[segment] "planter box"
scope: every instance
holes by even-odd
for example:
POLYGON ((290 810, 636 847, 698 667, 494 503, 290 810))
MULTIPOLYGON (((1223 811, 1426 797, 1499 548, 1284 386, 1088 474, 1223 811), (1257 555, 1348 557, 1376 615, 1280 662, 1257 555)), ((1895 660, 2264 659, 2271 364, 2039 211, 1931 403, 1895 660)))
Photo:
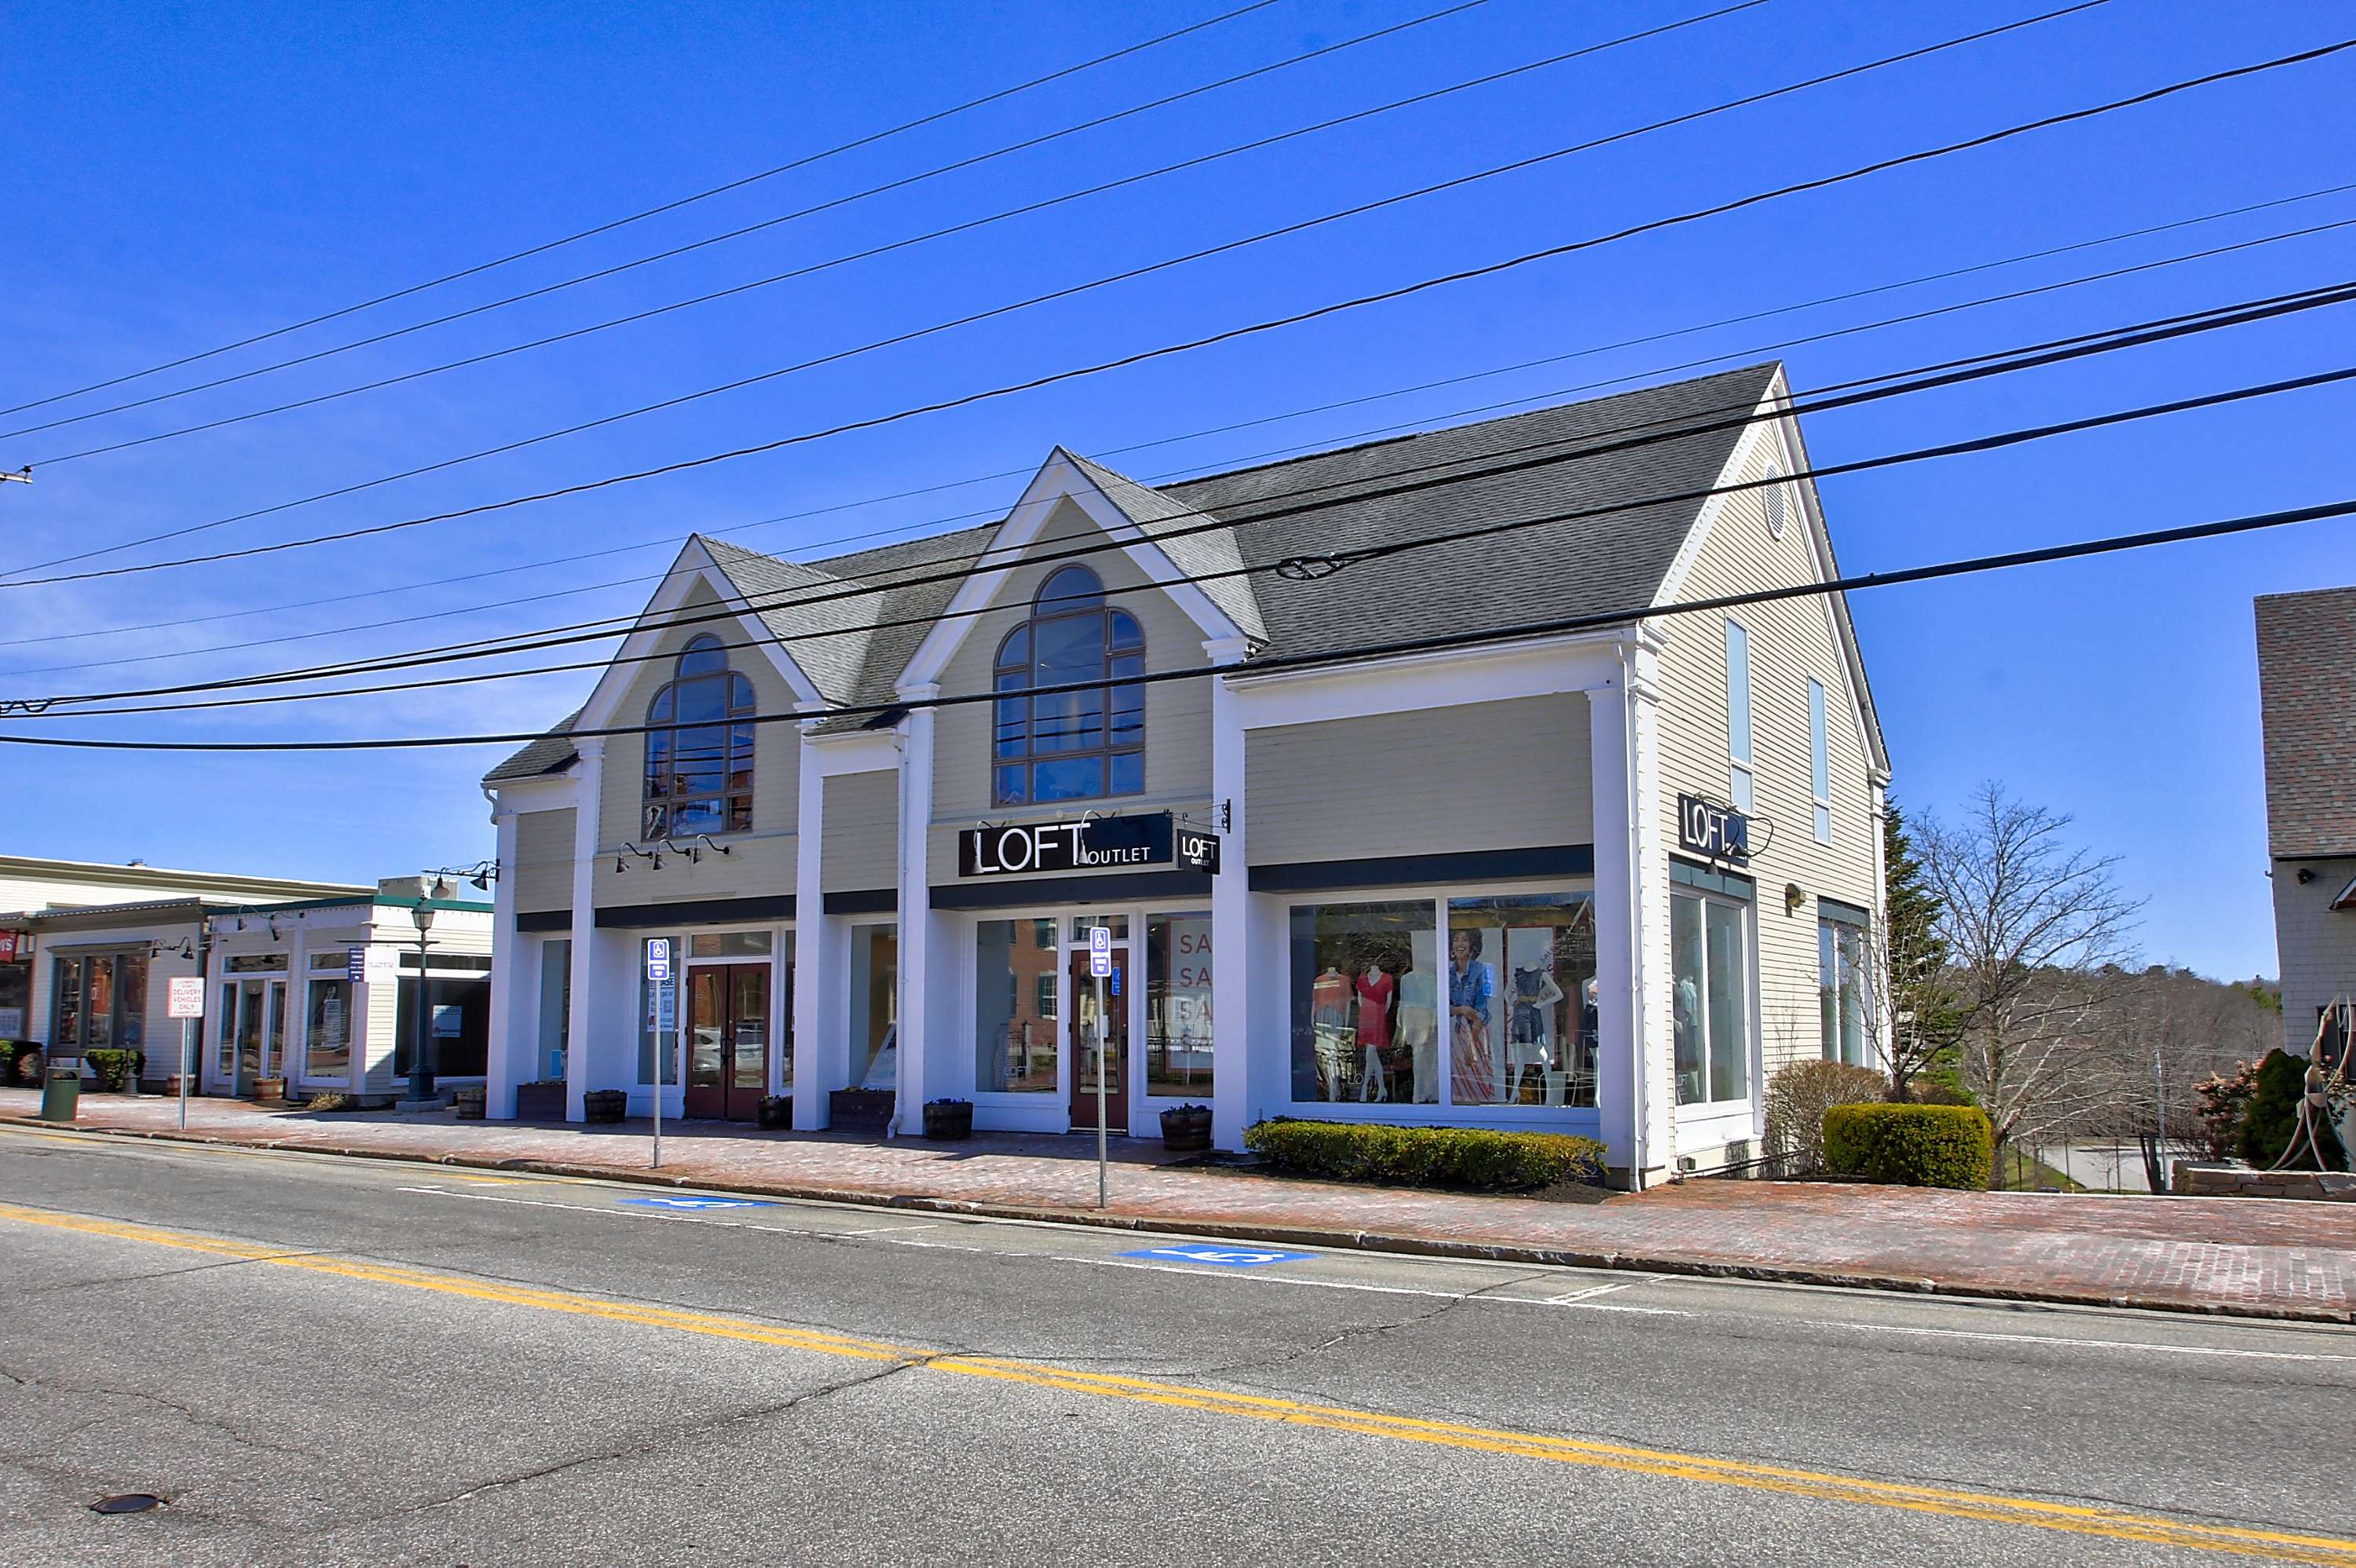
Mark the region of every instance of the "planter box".
POLYGON ((516 1116, 518 1120, 541 1122, 561 1122, 566 1118, 566 1085, 562 1082, 537 1082, 519 1084, 516 1093, 516 1116))
POLYGON ((758 1106, 757 1125, 763 1128, 775 1130, 788 1129, 792 1126, 792 1095, 765 1096, 758 1106))
POLYGON ((457 1119, 481 1120, 486 1118, 487 1089, 482 1085, 462 1085, 454 1090, 454 1103, 457 1119))
POLYGON ((1208 1109, 1172 1108, 1160 1113, 1165 1150, 1172 1152, 1196 1152, 1208 1150, 1211 1146, 1211 1114, 1208 1109))
POLYGON ((626 1110, 626 1097, 625 1092, 618 1090, 590 1091, 584 1097, 584 1122, 595 1124, 611 1124, 624 1121, 626 1110))
POLYGON ((284 1076, 258 1077, 254 1083, 254 1098, 258 1101, 284 1102, 286 1096, 287 1081, 284 1076))
POLYGON ((882 1133, 888 1126, 894 1107, 894 1094, 891 1090, 836 1090, 830 1094, 830 1125, 837 1131, 882 1133))
POLYGON ((923 1136, 929 1140, 951 1141, 969 1138, 972 1132, 973 1105, 969 1102, 949 1102, 946 1103, 929 1103, 923 1106, 923 1136))

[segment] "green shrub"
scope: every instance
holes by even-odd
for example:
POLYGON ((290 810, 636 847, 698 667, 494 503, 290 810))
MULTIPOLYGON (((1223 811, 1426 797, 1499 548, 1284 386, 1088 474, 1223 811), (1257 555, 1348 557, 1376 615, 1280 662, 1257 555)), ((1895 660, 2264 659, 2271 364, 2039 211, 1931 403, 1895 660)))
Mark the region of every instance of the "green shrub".
POLYGON ((2239 1153, 2249 1164, 2264 1170, 2278 1164, 2296 1137, 2298 1145, 2298 1156, 2288 1163, 2289 1169, 2344 1169, 2345 1156, 2328 1114, 2314 1117, 2315 1143, 2320 1146, 2321 1162, 2317 1161, 2317 1149, 2298 1135, 2300 1102, 2306 1093, 2307 1061, 2277 1048, 2267 1054, 2255 1072, 2254 1088, 2242 1113, 2239 1132, 2239 1153))
POLYGON ((1568 1135, 1313 1121, 1276 1118, 1246 1128, 1245 1146, 1275 1168, 1342 1179, 1400 1186, 1454 1186, 1499 1190, 1527 1190, 1570 1181, 1600 1182, 1605 1174, 1605 1147, 1593 1139, 1568 1135))
POLYGON ((1993 1135, 1988 1117, 1976 1107, 1905 1104, 1834 1105, 1826 1111, 1823 1123, 1825 1153, 1829 1170, 1882 1183, 1985 1189, 1993 1173, 1993 1135))
POLYGON ((305 1111, 316 1113, 344 1112, 357 1109, 357 1103, 351 1095, 336 1092, 325 1092, 314 1094, 303 1104, 305 1111))
POLYGON ((0 1040, 0 1086, 16 1083, 16 1064, 19 1055, 33 1049, 31 1042, 13 1040, 0 1040))
POLYGON ((1765 1149, 1778 1175, 1801 1176, 1824 1170, 1823 1121, 1826 1111, 1833 1105, 1880 1102, 1888 1097, 1890 1081, 1882 1072, 1862 1066, 1820 1060, 1794 1062, 1778 1071, 1769 1081, 1765 1099, 1765 1149))
POLYGON ((144 1064, 144 1051, 136 1050, 102 1048, 87 1051, 83 1056, 96 1077, 100 1090, 108 1093, 122 1093, 129 1083, 140 1076, 144 1064))

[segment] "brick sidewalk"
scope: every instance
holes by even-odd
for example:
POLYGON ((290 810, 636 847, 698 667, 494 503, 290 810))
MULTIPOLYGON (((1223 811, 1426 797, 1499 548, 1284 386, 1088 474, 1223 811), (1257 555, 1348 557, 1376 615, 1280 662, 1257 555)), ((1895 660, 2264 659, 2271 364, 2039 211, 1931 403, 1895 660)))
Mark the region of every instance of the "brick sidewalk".
MULTIPOLYGON (((240 1101, 191 1101, 187 1136, 205 1141, 735 1189, 764 1193, 1345 1247, 2340 1322, 2356 1321, 2356 1223, 2345 1206, 2274 1200, 1976 1193, 1808 1183, 1703 1181, 1588 1204, 1344 1186, 1166 1165, 1157 1141, 1115 1139, 1111 1209, 1098 1211, 1092 1139, 981 1134, 961 1144, 881 1143, 842 1136, 764 1134, 701 1123, 666 1130, 663 1170, 649 1172, 648 1123, 594 1128, 456 1121, 449 1113, 416 1116, 265 1111, 240 1101)), ((91 1096, 81 1100, 82 1128, 177 1137, 177 1104, 166 1099, 91 1096)), ((30 1121, 38 1104, 34 1092, 0 1090, 0 1120, 30 1121)))

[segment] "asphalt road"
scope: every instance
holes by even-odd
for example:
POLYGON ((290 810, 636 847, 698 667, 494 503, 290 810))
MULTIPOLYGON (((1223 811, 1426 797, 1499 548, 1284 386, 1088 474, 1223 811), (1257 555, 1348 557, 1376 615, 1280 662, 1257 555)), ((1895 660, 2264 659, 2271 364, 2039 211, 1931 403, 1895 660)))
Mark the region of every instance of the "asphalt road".
POLYGON ((1740 1564, 2356 1563, 2356 1335, 2346 1330, 1343 1253, 1259 1257, 1241 1245, 795 1202, 693 1209, 642 1187, 0 1130, 0 1563, 10 1564, 564 1564, 1212 1563, 1740 1564), (93 1501, 140 1490, 168 1499, 151 1512, 99 1516, 93 1501))

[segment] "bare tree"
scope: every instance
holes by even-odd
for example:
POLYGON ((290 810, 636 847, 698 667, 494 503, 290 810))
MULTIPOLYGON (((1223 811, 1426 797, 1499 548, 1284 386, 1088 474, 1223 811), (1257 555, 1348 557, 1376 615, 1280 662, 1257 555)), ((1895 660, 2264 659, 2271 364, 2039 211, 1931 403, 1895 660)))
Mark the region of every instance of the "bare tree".
POLYGON ((2134 1142, 2141 1151, 2148 1189, 2165 1192, 2172 1157, 2202 1153, 2206 1141, 2198 1085, 2212 1073, 2231 1073, 2239 1064, 2259 1060, 2279 1031, 2278 1002, 2264 981, 2231 984, 2209 980, 2187 969, 2154 965, 2125 978, 2108 1007, 2101 1054, 2114 1090, 2089 1117, 2084 1132, 2097 1137, 2134 1142))
POLYGON ((1950 954, 1940 928, 1941 905, 1900 808, 1893 799, 1886 804, 1883 824, 1884 920, 1864 936, 1867 973, 1874 978, 1867 992, 1878 1039, 1887 1042, 1885 1058, 1891 1080, 1890 1098, 1901 1102, 1913 1097, 1915 1082, 1955 1044, 1960 1021, 1958 1002, 1949 971, 1950 954))
POLYGON ((2106 1008, 2119 990, 2139 902, 2124 896, 2113 878, 2117 860, 2067 841, 2072 817, 2018 801, 1991 782, 1980 787, 1953 824, 1925 818, 1920 835, 1924 878, 1940 900, 1939 933, 1946 944, 1957 1005, 1957 1057, 1962 1081, 1992 1119, 1999 1160, 2008 1145, 2038 1143, 2115 1098, 2120 1086, 2102 1048, 2106 1008))

